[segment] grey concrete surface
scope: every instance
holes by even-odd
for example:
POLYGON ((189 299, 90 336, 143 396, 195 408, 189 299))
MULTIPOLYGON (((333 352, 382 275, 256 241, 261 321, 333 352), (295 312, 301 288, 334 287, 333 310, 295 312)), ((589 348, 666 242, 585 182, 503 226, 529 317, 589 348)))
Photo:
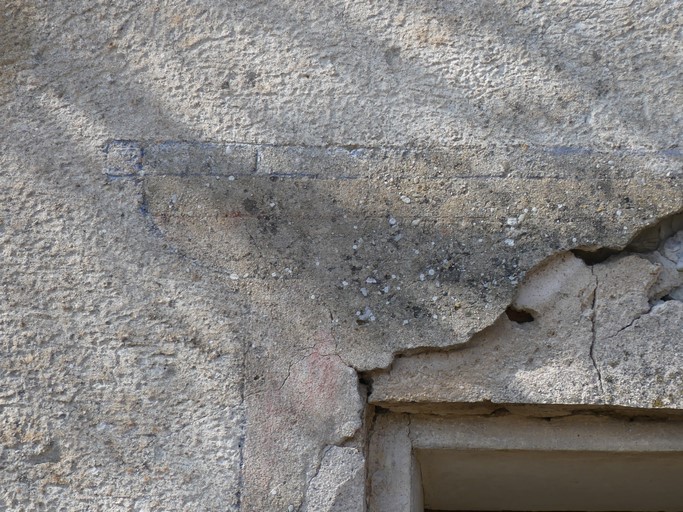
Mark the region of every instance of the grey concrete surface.
MULTIPOLYGON (((511 301, 526 273, 548 258, 571 249, 622 248, 642 229, 683 210, 681 185, 682 11, 679 1, 509 3, 505 2, 206 1, 6 1, 0 8, 0 290, 0 510, 299 510, 327 470, 325 455, 349 448, 362 453, 373 420, 363 410, 366 388, 357 373, 390 367, 396 355, 463 344, 496 321, 511 301)), ((614 366, 594 347, 606 394, 633 386, 618 375, 632 375, 662 356, 663 341, 614 366)), ((635 329, 661 330, 679 317, 669 302, 620 332, 613 339, 623 355, 639 343, 635 329)), ((594 373, 576 389, 593 389, 594 373)))

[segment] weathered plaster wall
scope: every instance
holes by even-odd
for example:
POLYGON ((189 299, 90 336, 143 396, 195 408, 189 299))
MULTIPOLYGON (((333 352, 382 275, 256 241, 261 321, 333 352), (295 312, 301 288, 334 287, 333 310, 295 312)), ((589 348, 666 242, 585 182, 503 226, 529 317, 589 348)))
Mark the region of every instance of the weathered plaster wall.
MULTIPOLYGON (((639 230, 683 209, 681 135, 683 92, 680 1, 590 2, 243 2, 7 1, 0 11, 0 242, 2 250, 0 320, 0 510, 361 510, 354 490, 364 482, 365 390, 356 372, 390 367, 396 354, 457 346, 494 323, 512 300, 526 272, 548 258, 575 248, 624 247, 639 230)), ((587 371, 582 387, 594 385, 594 373, 587 371)))

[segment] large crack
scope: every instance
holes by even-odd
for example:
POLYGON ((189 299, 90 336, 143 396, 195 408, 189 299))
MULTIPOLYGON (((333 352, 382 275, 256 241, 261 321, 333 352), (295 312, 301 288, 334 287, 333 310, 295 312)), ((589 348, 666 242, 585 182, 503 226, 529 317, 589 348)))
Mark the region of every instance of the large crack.
POLYGON ((599 281, 593 267, 591 267, 591 272, 595 281, 595 285, 592 293, 590 318, 591 324, 591 342, 589 350, 589 356, 591 360, 597 376, 600 391, 604 396, 604 390, 602 376, 601 372, 595 357, 595 347, 597 338, 596 329, 596 321, 597 311, 596 309, 599 281))

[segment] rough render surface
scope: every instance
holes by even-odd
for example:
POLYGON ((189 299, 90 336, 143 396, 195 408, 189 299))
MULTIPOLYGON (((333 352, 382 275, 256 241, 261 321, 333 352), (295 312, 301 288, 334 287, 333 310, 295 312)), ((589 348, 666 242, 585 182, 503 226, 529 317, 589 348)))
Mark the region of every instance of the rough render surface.
MULTIPOLYGON (((681 183, 681 10, 678 2, 549 3, 463 2, 167 2, 85 1, 26 2, 9 0, 0 12, 0 242, 2 250, 0 506, 13 510, 296 510, 317 502, 341 508, 342 500, 320 494, 352 449, 363 451, 363 393, 354 371, 389 367, 398 352, 459 345, 495 322, 512 299, 526 272, 547 258, 577 247, 622 247, 642 228, 683 209, 681 183)), ((596 338, 592 358, 574 337, 564 356, 578 355, 572 369, 581 379, 556 395, 651 406, 680 404, 671 376, 657 373, 659 359, 672 348, 662 338, 645 347, 637 331, 667 330, 681 315, 673 300, 648 310, 636 288, 619 308, 619 322, 605 327, 610 346, 596 338), (627 376, 636 374, 655 384, 640 396, 627 376), (600 352, 613 345, 624 357, 600 352)), ((337 482, 340 496, 361 482, 345 473, 337 482)), ((595 322, 610 301, 595 295, 595 322)), ((541 396, 530 376, 520 393, 541 396)), ((622 270, 605 266, 605 280, 622 270)))

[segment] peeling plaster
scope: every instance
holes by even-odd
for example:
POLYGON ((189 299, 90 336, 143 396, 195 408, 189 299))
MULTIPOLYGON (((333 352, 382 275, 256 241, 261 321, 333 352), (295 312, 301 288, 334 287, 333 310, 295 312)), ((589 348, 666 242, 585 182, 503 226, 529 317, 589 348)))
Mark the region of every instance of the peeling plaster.
MULTIPOLYGON (((663 268, 648 261, 653 260, 652 253, 640 255, 625 252, 611 256, 607 261, 586 266, 569 254, 554 257, 531 271, 509 307, 534 312, 534 323, 515 324, 501 314, 491 328, 485 329, 455 350, 428 350, 399 356, 387 371, 371 373, 375 385, 369 402, 383 406, 394 407, 403 402, 473 402, 491 400, 495 394, 494 402, 535 402, 538 398, 522 398, 507 388, 506 379, 514 380, 509 367, 522 363, 511 356, 525 352, 518 341, 509 354, 500 361, 495 354, 502 342, 521 329, 539 334, 548 314, 564 334, 552 332, 545 346, 542 338, 536 338, 541 360, 547 357, 547 371, 554 371, 565 357, 562 353, 564 344, 579 342, 576 350, 580 351, 582 331, 571 323, 585 317, 589 322, 585 343, 591 367, 596 376, 599 392, 591 398, 568 394, 562 388, 543 399, 542 403, 604 403, 633 406, 639 402, 636 396, 627 396, 612 385, 613 371, 609 372, 609 392, 605 382, 606 361, 600 359, 603 351, 614 352, 614 348, 603 348, 603 344, 612 346, 617 338, 664 308, 666 304, 681 303, 673 299, 662 301, 652 297, 653 291, 663 268), (529 300, 546 300, 542 292, 548 285, 547 276, 557 271, 558 285, 566 288, 551 288, 546 302, 539 302, 535 307, 529 300), (461 393, 453 386, 449 392, 442 389, 459 381, 468 386, 468 379, 479 381, 479 385, 461 393), (474 377, 478 364, 485 375, 497 375, 492 368, 498 365, 500 376, 486 381, 474 377), (575 297, 576 307, 568 305, 558 309, 553 301, 575 297), (575 288, 579 279, 586 279, 585 289, 575 288), (563 268, 575 268, 576 277, 563 268), (555 334, 561 335, 564 341, 555 340, 555 334), (589 309, 582 309, 584 301, 589 309), (588 300, 581 299, 583 293, 588 300)), ((682 338, 683 325, 678 325, 679 319, 668 327, 674 353, 682 338)), ((589 375, 557 373, 557 384, 569 387, 589 375)), ((679 369, 675 360, 663 354, 648 364, 659 364, 664 372, 679 369)), ((659 241, 658 247, 664 247, 677 233, 665 232, 667 238, 659 241)), ((665 403, 677 406, 681 400, 671 395, 665 403)), ((669 281, 673 289, 683 283, 683 277, 679 272, 678 281, 669 281)), ((642 332, 640 345, 648 343, 648 332, 642 332)), ((674 384, 663 381, 659 385, 663 389, 674 384)), ((630 377, 635 383, 639 376, 635 374, 630 377)), ((649 403, 641 403, 640 407, 649 407, 649 403)), ((648 384, 650 392, 654 392, 652 384, 648 384)), ((670 219, 664 219, 663 223, 670 223, 670 219)), ((521 366, 528 366, 530 359, 521 366)))

